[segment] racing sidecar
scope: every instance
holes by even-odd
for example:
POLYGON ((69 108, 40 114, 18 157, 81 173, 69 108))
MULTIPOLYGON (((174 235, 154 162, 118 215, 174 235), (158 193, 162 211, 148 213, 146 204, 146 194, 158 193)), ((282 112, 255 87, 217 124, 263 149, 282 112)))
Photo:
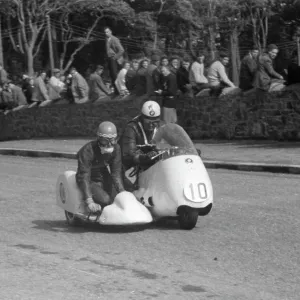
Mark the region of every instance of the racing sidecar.
POLYGON ((165 217, 178 219, 181 229, 191 229, 195 227, 199 216, 207 215, 211 211, 213 203, 213 190, 209 176, 195 146, 183 128, 175 124, 166 124, 159 128, 154 135, 151 147, 156 149, 157 155, 153 157, 153 163, 147 168, 127 171, 126 175, 131 182, 137 184, 138 189, 132 193, 128 192, 122 192, 115 197, 113 204, 105 207, 99 215, 89 214, 83 201, 81 193, 77 185, 74 171, 66 171, 58 177, 56 188, 56 203, 64 210, 67 221, 70 225, 77 225, 83 221, 99 223, 103 225, 119 225, 146 224, 165 217))
POLYGON ((140 170, 132 181, 137 181, 139 188, 134 194, 149 210, 155 220, 165 217, 172 217, 177 218, 182 229, 191 229, 195 227, 199 215, 202 216, 206 215, 211 211, 213 203, 213 191, 211 182, 208 174, 200 156, 192 141, 182 127, 176 124, 166 124, 158 129, 152 140, 158 153, 152 166, 144 170, 140 170))

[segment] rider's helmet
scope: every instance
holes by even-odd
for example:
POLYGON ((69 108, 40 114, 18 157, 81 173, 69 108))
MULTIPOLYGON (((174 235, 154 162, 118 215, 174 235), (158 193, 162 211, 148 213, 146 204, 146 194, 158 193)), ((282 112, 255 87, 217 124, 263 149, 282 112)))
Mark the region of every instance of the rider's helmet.
POLYGON ((97 132, 97 136, 98 144, 101 150, 102 155, 103 154, 108 153, 112 153, 117 142, 117 129, 115 125, 111 122, 107 121, 103 121, 99 126, 97 132))
POLYGON ((159 126, 160 122, 161 109, 159 104, 155 101, 149 100, 144 103, 141 110, 141 114, 144 128, 146 131, 152 131, 159 126))

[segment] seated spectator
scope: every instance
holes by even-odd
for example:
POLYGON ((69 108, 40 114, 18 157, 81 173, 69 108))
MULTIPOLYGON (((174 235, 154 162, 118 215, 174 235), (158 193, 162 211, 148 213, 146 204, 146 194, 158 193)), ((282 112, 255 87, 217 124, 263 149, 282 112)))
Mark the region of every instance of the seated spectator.
POLYGON ((49 96, 50 100, 55 101, 61 100, 62 96, 61 94, 65 89, 65 83, 60 80, 61 73, 59 69, 54 69, 52 72, 53 75, 51 77, 48 84, 49 88, 49 96))
POLYGON ((105 85, 103 81, 102 76, 104 69, 103 65, 98 65, 95 70, 90 76, 89 80, 90 88, 90 96, 89 94, 90 99, 93 103, 108 100, 110 100, 110 92, 109 88, 105 85))
POLYGON ((239 86, 241 90, 246 91, 247 91, 253 88, 253 82, 257 69, 257 60, 259 52, 258 48, 255 46, 253 46, 249 53, 244 57, 241 63, 240 72, 240 82, 239 86))
POLYGON ((176 74, 180 65, 179 60, 177 57, 172 57, 170 61, 170 70, 173 74, 177 75, 176 74))
MULTIPOLYGON (((46 77, 46 73, 45 71, 41 71, 39 74, 39 75, 34 81, 34 87, 32 97, 32 102, 34 102, 34 105, 38 104, 41 106, 45 106, 51 104, 51 100, 50 100, 47 88, 45 82, 46 77)), ((33 106, 32 104, 30 107, 33 106)))
POLYGON ((34 79, 30 77, 26 76, 23 80, 22 89, 24 95, 25 95, 27 102, 29 105, 33 103, 32 99, 34 88, 34 79))
POLYGON ((137 73, 139 68, 139 64, 138 60, 134 59, 133 61, 132 59, 131 67, 128 71, 125 76, 125 83, 128 90, 132 95, 136 95, 137 91, 138 77, 137 73))
POLYGON ((287 85, 291 85, 293 84, 300 83, 300 66, 298 65, 298 61, 297 52, 296 55, 293 56, 289 64, 288 63, 287 74, 287 85))
POLYGON ((177 81, 176 76, 172 73, 170 71, 168 67, 164 65, 161 69, 161 70, 163 77, 163 85, 162 83, 163 88, 162 90, 158 90, 157 93, 161 95, 163 97, 162 104, 162 120, 166 123, 177 123, 177 114, 176 110, 177 94, 178 87, 177 86, 177 81))
POLYGON ((70 70, 70 74, 72 75, 72 79, 71 88, 73 97, 76 104, 81 104, 85 103, 89 101, 89 87, 86 81, 82 75, 77 72, 76 68, 72 67, 70 70))
POLYGON ((123 67, 120 71, 117 76, 117 78, 115 82, 115 85, 121 97, 125 97, 129 95, 130 94, 126 87, 125 80, 126 74, 130 68, 130 63, 126 61, 124 62, 123 63, 123 67))
MULTIPOLYGON (((158 68, 160 64, 160 60, 159 56, 154 54, 151 58, 151 62, 147 70, 147 94, 148 96, 152 96, 154 93, 154 91, 159 89, 160 88, 156 85, 155 76, 152 75, 155 73, 156 73, 158 68)), ((158 77, 158 79, 160 75, 159 73, 158 77)), ((159 83, 159 78, 158 81, 159 83)))
POLYGON ((204 62, 205 56, 203 53, 199 53, 196 59, 192 64, 190 70, 190 75, 189 80, 192 86, 192 88, 195 94, 198 94, 201 90, 209 88, 208 79, 205 77, 204 72, 204 62))
POLYGON ((7 82, 8 78, 7 73, 2 64, 0 62, 0 86, 3 86, 4 82, 7 82))
POLYGON ((217 60, 211 64, 208 70, 208 78, 210 90, 210 95, 214 96, 218 96, 227 94, 236 89, 238 89, 237 88, 233 82, 231 82, 226 73, 225 66, 228 65, 229 61, 229 56, 227 53, 221 52, 220 55, 220 59, 217 60), (229 87, 231 89, 222 90, 229 87))
POLYGON ((137 72, 137 85, 136 89, 137 89, 136 95, 138 96, 142 96, 147 94, 147 70, 149 65, 149 61, 147 59, 143 59, 140 63, 140 67, 138 71, 137 72))
POLYGON ((184 94, 189 94, 189 96, 193 97, 192 89, 192 85, 190 83, 190 79, 189 81, 190 75, 190 69, 191 63, 190 65, 190 60, 188 57, 184 57, 181 65, 177 72, 177 82, 179 90, 184 94))
POLYGON ((3 83, 3 89, 1 93, 1 100, 2 106, 6 111, 13 110, 17 110, 28 107, 27 106, 27 102, 21 88, 13 84, 9 80, 3 83))

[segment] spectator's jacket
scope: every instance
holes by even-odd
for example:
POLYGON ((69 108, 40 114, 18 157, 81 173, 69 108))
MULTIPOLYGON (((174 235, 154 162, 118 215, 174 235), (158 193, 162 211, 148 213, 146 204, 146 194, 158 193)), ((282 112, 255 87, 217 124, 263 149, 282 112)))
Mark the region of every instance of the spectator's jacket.
POLYGON ((122 64, 124 60, 123 58, 124 50, 123 46, 122 46, 120 41, 117 37, 113 36, 110 36, 112 37, 106 39, 106 46, 107 56, 110 58, 114 57, 114 59, 118 61, 119 64, 122 64))
POLYGON ((193 86, 197 84, 204 84, 208 83, 208 81, 206 77, 204 75, 204 65, 203 63, 201 64, 196 61, 194 61, 191 66, 190 71, 189 78, 190 82, 193 86))
POLYGON ((28 104, 31 104, 32 102, 32 97, 34 89, 34 85, 31 85, 28 81, 24 81, 22 85, 22 90, 26 98, 28 104))
POLYGON ((258 64, 258 68, 253 83, 254 87, 265 91, 269 90, 271 84, 271 80, 275 78, 280 79, 281 75, 274 70, 272 60, 268 54, 264 54, 260 56, 259 55, 258 64))
POLYGON ((14 86, 10 89, 12 90, 3 90, 2 93, 2 103, 9 109, 11 109, 18 106, 25 105, 27 104, 26 99, 23 93, 21 88, 17 86, 14 86))
POLYGON ((138 96, 145 95, 147 92, 147 69, 143 67, 141 67, 137 72, 137 78, 136 95, 138 96))
POLYGON ((4 82, 6 82, 8 78, 6 70, 3 68, 0 70, 0 86, 2 86, 4 82))
POLYGON ((137 70, 135 70, 131 68, 132 69, 129 69, 125 76, 125 84, 127 88, 130 92, 130 93, 135 94, 136 92, 137 85, 138 83, 138 79, 137 70))
POLYGON ((183 93, 187 92, 187 90, 185 86, 188 84, 190 84, 189 76, 190 70, 188 70, 181 66, 178 70, 177 75, 177 81, 178 87, 183 93))
POLYGON ((72 93, 75 101, 76 103, 76 99, 80 99, 87 98, 89 95, 89 87, 86 81, 83 76, 76 72, 72 77, 72 82, 71 87, 72 93))
POLYGON ((173 73, 176 77, 176 75, 178 71, 178 69, 174 67, 171 65, 170 65, 169 69, 171 73, 173 73))
POLYGON ((170 75, 164 76, 163 77, 162 86, 162 90, 163 102, 162 106, 168 108, 176 108, 176 97, 178 88, 177 84, 177 80, 176 76, 172 73, 168 74, 170 75))
POLYGON ((76 181, 79 187, 83 194, 84 199, 92 197, 90 185, 91 181, 96 182, 106 183, 109 176, 111 176, 114 186, 117 192, 118 193, 124 190, 123 182, 122 177, 122 168, 121 153, 120 146, 117 144, 113 153, 111 154, 102 154, 98 144, 97 140, 88 143, 81 148, 77 154, 78 166, 76 176, 76 181), (108 165, 110 169, 110 174, 107 167, 108 165))
POLYGON ((218 86, 222 83, 229 86, 230 87, 235 87, 234 83, 230 81, 226 73, 225 67, 221 62, 217 60, 218 61, 213 62, 209 68, 208 71, 208 77, 209 85, 212 86, 218 86))
POLYGON ((123 68, 122 68, 118 74, 116 80, 115 79, 115 84, 117 88, 119 93, 122 94, 122 92, 126 91, 127 89, 125 83, 125 78, 128 71, 127 69, 123 68))
POLYGON ((107 87, 104 83, 101 76, 95 73, 94 73, 90 75, 89 81, 90 87, 90 92, 89 90, 90 95, 89 96, 91 101, 93 102, 100 99, 107 97, 109 94, 110 93, 107 87))
POLYGON ((253 88, 253 82, 257 69, 257 61, 250 53, 244 57, 241 63, 239 80, 240 82, 239 86, 242 90, 246 90, 245 91, 250 89, 253 88))
POLYGON ((159 67, 154 70, 153 70, 152 74, 152 78, 154 86, 154 90, 156 91, 157 90, 162 89, 162 78, 161 69, 159 67))
POLYGON ((155 85, 153 77, 153 74, 157 68, 158 67, 154 64, 150 64, 147 70, 147 95, 151 96, 153 94, 156 89, 155 90, 155 85))
POLYGON ((50 100, 46 86, 46 85, 43 79, 40 76, 36 78, 34 82, 34 88, 32 98, 33 101, 40 102, 48 100, 50 100))
POLYGON ((141 116, 138 116, 133 119, 127 123, 127 124, 120 140, 121 147, 122 151, 122 160, 126 170, 130 169, 132 167, 139 165, 139 161, 138 158, 140 154, 143 154, 141 150, 137 149, 137 145, 143 145, 151 143, 153 136, 149 136, 149 134, 144 130, 142 125, 141 116))
POLYGON ((51 77, 48 84, 49 88, 49 96, 50 100, 55 100, 61 98, 61 97, 60 93, 64 90, 65 86, 65 85, 61 80, 54 76, 51 76, 51 77))

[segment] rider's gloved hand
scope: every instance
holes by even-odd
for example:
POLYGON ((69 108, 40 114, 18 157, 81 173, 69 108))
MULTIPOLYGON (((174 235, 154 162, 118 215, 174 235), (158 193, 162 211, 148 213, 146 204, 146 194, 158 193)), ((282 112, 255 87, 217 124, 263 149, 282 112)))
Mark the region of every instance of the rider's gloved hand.
POLYGON ((156 151, 152 151, 146 154, 143 154, 139 155, 139 162, 142 164, 148 164, 153 162, 153 157, 157 155, 157 152, 156 151))
POLYGON ((94 202, 92 198, 88 198, 85 202, 86 202, 88 209, 91 213, 95 213, 101 211, 101 206, 98 204, 94 202))

